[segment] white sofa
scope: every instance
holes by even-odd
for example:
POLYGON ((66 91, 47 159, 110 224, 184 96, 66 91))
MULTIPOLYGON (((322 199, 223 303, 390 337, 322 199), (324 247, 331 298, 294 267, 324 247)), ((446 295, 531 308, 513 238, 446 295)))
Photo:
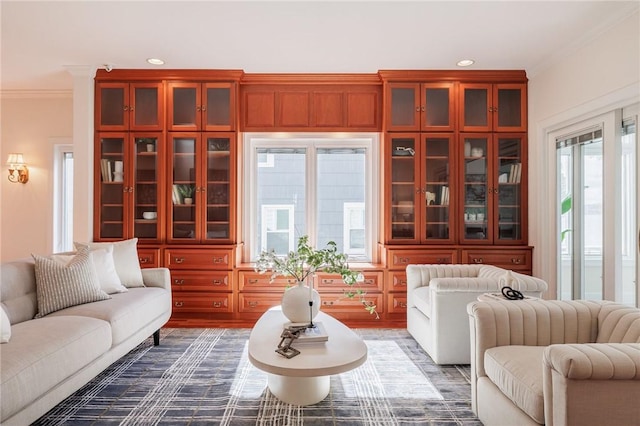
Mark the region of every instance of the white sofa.
MULTIPOLYGON (((155 345, 159 343, 159 330, 168 320, 171 314, 171 295, 169 271, 165 268, 147 269, 142 270, 143 287, 129 288, 126 292, 111 294, 109 299, 69 307, 35 319, 38 309, 34 260, 28 259, 3 263, 0 267, 0 292, 2 307, 10 322, 10 338, 8 342, 0 344, 1 372, 1 409, 0 424, 5 425, 26 425, 34 421, 81 387, 114 362, 153 334, 155 345)), ((9 324, 3 323, 3 338, 5 328, 9 324)))
POLYGON ((538 425, 623 426, 640 425, 640 309, 610 302, 540 300, 508 301, 476 301, 468 306, 473 351, 471 364, 472 376, 472 408, 484 425, 538 425))
MULTIPOLYGON (((407 328, 409 332, 437 364, 470 364, 470 354, 469 323, 467 312, 467 304, 475 300, 484 293, 500 292, 502 287, 501 278, 506 278, 507 270, 489 265, 432 265, 408 265, 406 269, 407 281, 407 328)), ((511 272, 512 279, 511 287, 522 292, 525 296, 541 297, 548 287, 546 281, 526 275, 511 272)))

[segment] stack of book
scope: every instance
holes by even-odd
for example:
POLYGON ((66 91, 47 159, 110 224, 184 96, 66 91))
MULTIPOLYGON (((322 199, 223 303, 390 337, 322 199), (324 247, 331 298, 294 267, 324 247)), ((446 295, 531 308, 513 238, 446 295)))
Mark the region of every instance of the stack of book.
POLYGON ((111 161, 110 161, 106 159, 101 159, 101 173, 102 181, 105 182, 112 182, 113 180, 111 169, 111 161))
POLYGON ((521 163, 513 163, 515 164, 511 164, 510 169, 508 180, 509 183, 520 183, 521 175, 521 163))

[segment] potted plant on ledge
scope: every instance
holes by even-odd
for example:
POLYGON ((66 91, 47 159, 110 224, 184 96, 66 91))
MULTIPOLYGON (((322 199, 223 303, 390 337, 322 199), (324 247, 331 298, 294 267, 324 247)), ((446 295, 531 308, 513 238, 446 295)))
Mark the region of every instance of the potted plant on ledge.
POLYGON ((329 241, 324 249, 315 249, 309 244, 308 235, 299 238, 296 252, 290 252, 285 256, 276 254, 274 250, 261 252, 254 269, 261 273, 271 272, 270 279, 271 283, 277 276, 289 276, 294 278, 298 285, 285 290, 282 306, 283 312, 292 322, 311 322, 319 310, 320 296, 311 283, 305 284, 309 277, 318 272, 333 273, 340 274, 343 281, 349 288, 344 291, 345 298, 359 298, 364 308, 371 314, 379 318, 375 305, 365 301, 365 290, 354 287, 364 279, 362 273, 351 270, 347 261, 348 255, 338 252, 337 245, 334 241, 329 241))

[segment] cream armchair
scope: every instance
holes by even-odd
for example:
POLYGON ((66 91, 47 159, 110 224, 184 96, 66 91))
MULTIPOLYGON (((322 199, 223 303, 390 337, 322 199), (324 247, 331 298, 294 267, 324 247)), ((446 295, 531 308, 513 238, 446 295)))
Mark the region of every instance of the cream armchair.
POLYGON ((640 424, 640 309, 609 302, 538 300, 504 301, 473 302, 467 306, 470 319, 472 354, 472 409, 485 426, 498 425, 613 425, 620 426, 640 424))
MULTIPOLYGON (((437 364, 470 364, 469 322, 466 308, 468 303, 477 300, 478 296, 488 292, 499 292, 501 288, 501 278, 505 277, 507 270, 489 265, 408 265, 406 269, 407 279, 407 328, 409 332, 437 364)), ((529 296, 540 297, 548 287, 546 282, 534 277, 512 272, 511 287, 529 296)))

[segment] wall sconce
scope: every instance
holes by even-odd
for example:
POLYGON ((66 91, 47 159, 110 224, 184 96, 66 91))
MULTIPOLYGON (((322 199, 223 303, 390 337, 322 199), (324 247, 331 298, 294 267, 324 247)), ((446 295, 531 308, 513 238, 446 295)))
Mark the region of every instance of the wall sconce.
POLYGON ((22 153, 10 153, 7 162, 9 173, 8 180, 13 183, 27 183, 29 179, 29 172, 27 166, 24 162, 22 153))

